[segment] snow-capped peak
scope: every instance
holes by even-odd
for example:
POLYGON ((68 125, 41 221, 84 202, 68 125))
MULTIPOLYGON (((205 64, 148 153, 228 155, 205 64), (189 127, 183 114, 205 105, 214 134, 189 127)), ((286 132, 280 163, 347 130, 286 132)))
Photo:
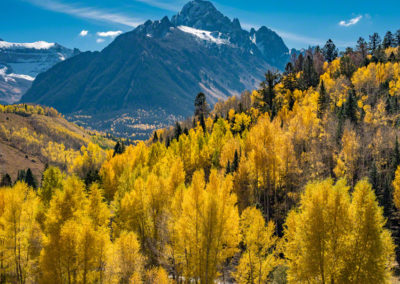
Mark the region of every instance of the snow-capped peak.
POLYGON ((215 37, 213 32, 197 29, 191 27, 185 26, 178 26, 178 29, 186 33, 187 33, 191 34, 200 39, 203 40, 207 41, 212 42, 219 45, 224 44, 228 44, 230 43, 228 39, 226 39, 220 38, 221 33, 218 33, 218 37, 215 37))
POLYGON ((14 48, 21 49, 25 48, 32 49, 49 49, 55 46, 55 43, 51 43, 44 41, 40 41, 29 43, 13 43, 4 41, 0 41, 0 48, 14 48))

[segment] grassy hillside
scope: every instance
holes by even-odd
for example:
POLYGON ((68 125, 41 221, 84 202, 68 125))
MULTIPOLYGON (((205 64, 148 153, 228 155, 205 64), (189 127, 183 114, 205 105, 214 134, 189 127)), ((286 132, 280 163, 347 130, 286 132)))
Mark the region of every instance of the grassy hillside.
POLYGON ((99 144, 102 148, 109 148, 113 146, 113 142, 103 137, 98 133, 94 132, 89 132, 82 128, 64 119, 58 112, 51 108, 44 108, 39 106, 25 105, 14 105, 6 106, 0 105, 0 177, 6 173, 12 177, 12 181, 16 179, 18 170, 30 168, 33 172, 36 178, 40 179, 43 170, 46 164, 52 165, 56 165, 64 170, 67 165, 78 153, 81 147, 87 145, 91 142, 99 144))

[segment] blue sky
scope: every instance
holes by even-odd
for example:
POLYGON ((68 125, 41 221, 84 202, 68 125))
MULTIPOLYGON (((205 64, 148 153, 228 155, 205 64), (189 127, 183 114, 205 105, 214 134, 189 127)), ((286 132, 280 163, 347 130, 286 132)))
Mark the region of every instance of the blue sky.
MULTIPOLYGON (((176 0, 44 0, 0 0, 0 38, 12 42, 29 42, 43 40, 50 42, 57 42, 70 48, 76 47, 82 50, 100 50, 110 43, 117 34, 131 30, 148 19, 156 20, 166 15, 171 17, 188 1, 176 0)), ((387 30, 395 31, 400 28, 400 5, 399 1, 342 0, 330 1, 318 0, 299 1, 253 0, 217 0, 212 2, 221 12, 231 18, 237 17, 244 28, 257 27, 264 25, 274 30, 282 36, 288 47, 300 48, 323 43, 330 37, 341 48, 354 44, 358 37, 362 36, 367 39, 370 33, 379 32, 382 38, 387 30)))

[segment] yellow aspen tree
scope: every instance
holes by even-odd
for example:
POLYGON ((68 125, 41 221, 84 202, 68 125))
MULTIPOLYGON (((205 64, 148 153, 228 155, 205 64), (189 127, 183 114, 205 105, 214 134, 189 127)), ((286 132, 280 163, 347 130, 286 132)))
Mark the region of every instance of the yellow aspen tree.
POLYGON ((36 271, 40 250, 41 241, 42 237, 39 225, 36 220, 38 209, 39 200, 33 190, 24 183, 18 182, 13 188, 9 188, 4 191, 4 204, 3 213, 0 219, 1 235, 3 266, 6 268, 7 282, 18 283, 32 282, 36 281, 36 271))
POLYGON ((249 207, 243 211, 240 220, 240 225, 243 245, 245 246, 245 250, 242 254, 234 276, 238 284, 239 283, 265 283, 269 281, 269 275, 272 271, 280 262, 275 250, 277 243, 278 237, 274 235, 275 229, 275 224, 271 221, 265 227, 265 221, 260 211, 254 207, 249 207))
POLYGON ((336 177, 341 178, 345 177, 353 185, 356 172, 358 168, 358 161, 360 153, 359 152, 360 147, 357 136, 354 130, 350 129, 346 127, 343 134, 342 141, 342 149, 337 159, 337 164, 334 170, 336 177))
POLYGON ((182 213, 176 224, 175 229, 179 234, 176 250, 180 251, 181 259, 187 264, 184 268, 184 276, 188 279, 198 280, 202 283, 212 283, 219 274, 218 270, 220 266, 227 258, 231 257, 237 252, 237 248, 239 241, 239 221, 238 210, 236 204, 236 195, 232 193, 232 179, 229 175, 225 178, 212 169, 210 176, 209 181, 204 190, 204 173, 197 171, 193 177, 193 182, 191 187, 185 194, 182 206, 182 213))
POLYGON ((140 245, 135 233, 123 231, 118 239, 116 239, 108 254, 107 268, 106 271, 107 283, 141 283, 143 274, 144 258, 140 252, 140 245))
POLYGON ((343 179, 334 185, 332 180, 330 179, 320 182, 311 183, 306 186, 304 194, 302 195, 299 208, 290 212, 286 222, 284 234, 285 238, 284 252, 288 267, 288 279, 289 283, 337 283, 344 265, 344 253, 346 252, 347 234, 351 228, 349 217, 350 198, 348 192, 348 188, 343 179))
POLYGON ((371 185, 365 178, 357 183, 353 192, 350 210, 350 217, 352 229, 349 233, 348 240, 349 247, 345 254, 345 268, 342 273, 342 283, 390 283, 391 272, 390 271, 394 255, 394 245, 392 240, 390 231, 384 228, 386 221, 383 215, 383 209, 379 206, 371 185))
MULTIPOLYGON (((40 257, 41 283, 63 283, 66 278, 64 266, 65 262, 64 258, 67 257, 62 254, 60 249, 63 244, 61 240, 61 234, 63 227, 68 221, 76 219, 84 214, 84 210, 86 205, 85 186, 76 176, 67 177, 63 182, 63 189, 55 192, 54 196, 50 202, 50 205, 45 223, 45 235, 46 235, 40 257)), ((70 225, 69 227, 72 231, 64 229, 64 237, 76 238, 74 234, 76 234, 74 226, 70 225)), ((73 243, 75 240, 71 240, 73 243)), ((72 242, 70 245, 74 245, 72 242)))
POLYGON ((395 179, 394 179, 392 184, 393 184, 394 191, 393 194, 394 203, 398 210, 400 210, 400 166, 398 166, 395 173, 395 179))

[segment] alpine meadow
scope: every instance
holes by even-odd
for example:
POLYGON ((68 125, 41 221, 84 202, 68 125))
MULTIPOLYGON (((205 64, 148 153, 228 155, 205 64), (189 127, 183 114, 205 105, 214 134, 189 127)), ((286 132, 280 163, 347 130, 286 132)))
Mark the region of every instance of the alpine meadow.
MULTIPOLYGON (((73 45, 85 40, 110 41, 101 51, 80 45, 84 51, 45 42, 13 43, 0 40, 0 114, 0 283, 89 284, 93 283, 140 284, 234 284, 288 283, 357 284, 400 283, 400 31, 371 34, 365 39, 354 32, 355 44, 344 48, 341 41, 331 40, 328 31, 321 45, 310 42, 302 49, 288 48, 279 34, 265 26, 247 31, 236 18, 231 21, 206 0, 192 0, 176 15, 134 26, 125 14, 109 14, 104 6, 101 10, 58 1, 41 4, 28 0, 18 4, 45 13, 74 18, 64 26, 66 38, 70 27, 86 24, 89 28, 74 36, 73 45), (129 26, 131 31, 92 32, 108 24, 129 26)), ((173 1, 133 1, 143 9, 170 11, 173 1)), ((374 21, 374 16, 362 16, 337 23, 338 28, 347 29, 361 21, 374 21)), ((113 2, 111 7, 131 7, 122 0, 113 2)), ((228 9, 222 1, 216 5, 228 9)), ((233 3, 232 11, 241 11, 233 3)))

